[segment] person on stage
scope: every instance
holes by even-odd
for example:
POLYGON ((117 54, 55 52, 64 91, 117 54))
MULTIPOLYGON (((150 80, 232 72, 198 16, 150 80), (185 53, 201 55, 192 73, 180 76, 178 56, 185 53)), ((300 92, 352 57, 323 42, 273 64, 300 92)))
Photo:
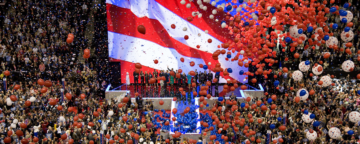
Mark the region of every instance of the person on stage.
POLYGON ((186 76, 185 72, 184 72, 181 77, 182 81, 182 85, 180 85, 186 87, 186 80, 187 76, 186 76))
POLYGON ((144 76, 145 78, 145 88, 146 90, 149 82, 149 76, 147 71, 146 71, 144 76))
POLYGON ((211 71, 209 70, 208 74, 207 75, 207 80, 211 82, 211 84, 209 88, 208 93, 212 94, 212 85, 213 81, 212 83, 213 77, 213 75, 211 71))
POLYGON ((189 72, 187 75, 188 90, 189 88, 190 90, 192 77, 189 72))
POLYGON ((156 80, 154 86, 155 84, 156 89, 158 85, 158 79, 157 81, 158 76, 158 72, 154 69, 153 76, 156 80))
POLYGON ((200 72, 199 75, 199 83, 202 87, 205 77, 203 72, 200 72))
POLYGON ((138 74, 135 70, 133 73, 134 79, 134 90, 138 89, 137 88, 138 80, 139 76, 139 72, 138 74))
POLYGON ((145 76, 143 72, 143 71, 140 72, 140 76, 141 86, 140 85, 141 89, 144 85, 145 81, 145 76))
POLYGON ((195 70, 195 76, 194 77, 196 86, 197 88, 197 84, 199 77, 199 75, 196 68, 195 70))

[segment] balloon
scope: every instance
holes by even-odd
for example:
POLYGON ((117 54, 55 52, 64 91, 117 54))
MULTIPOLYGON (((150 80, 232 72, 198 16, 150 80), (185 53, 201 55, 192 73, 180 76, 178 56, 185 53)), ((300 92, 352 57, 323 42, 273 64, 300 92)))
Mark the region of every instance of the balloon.
POLYGON ((307 93, 306 92, 305 90, 301 90, 300 92, 300 96, 303 96, 307 93))
POLYGON ((223 101, 223 97, 218 97, 218 101, 223 101))
POLYGON ((15 132, 18 137, 23 136, 23 131, 19 130, 18 130, 15 132))
POLYGON ((270 124, 270 129, 274 129, 276 126, 274 124, 270 124))
POLYGON ((347 23, 347 19, 346 18, 342 18, 341 21, 343 23, 347 23))
POLYGON ((323 70, 323 67, 322 66, 318 64, 319 65, 315 65, 312 67, 312 71, 315 75, 319 75, 322 74, 323 70), (319 70, 320 70, 320 71, 319 72, 319 70))
POLYGON ((226 8, 227 11, 230 11, 232 9, 232 5, 228 5, 226 8))
POLYGON ((356 111, 353 111, 349 113, 349 120, 354 123, 358 123, 360 120, 360 113, 356 111))
POLYGON ((228 73, 232 73, 232 69, 230 68, 227 69, 228 73))
POLYGON ((304 110, 304 112, 303 113, 307 115, 308 114, 308 110, 304 110))
POLYGON ((138 32, 142 34, 145 34, 146 33, 146 29, 145 26, 141 25, 140 24, 137 28, 138 32))
POLYGON ((240 75, 243 75, 244 73, 243 69, 242 71, 241 69, 239 72, 240 75))
POLYGON ((334 139, 338 139, 342 138, 342 137, 340 129, 336 127, 331 127, 333 128, 330 128, 328 133, 330 137, 330 138, 334 139))
POLYGON ((323 82, 322 86, 325 87, 330 86, 332 83, 332 78, 331 80, 330 76, 329 76, 325 75, 327 76, 323 76, 320 78, 320 82, 321 80, 323 82))
POLYGON ((318 127, 320 124, 320 122, 318 121, 316 121, 312 124, 316 127, 318 127))
POLYGON ((296 96, 299 96, 300 100, 305 101, 306 101, 307 97, 308 99, 309 93, 306 89, 302 88, 303 89, 299 89, 296 94, 296 96), (301 96, 300 92, 301 93, 302 91, 304 95, 301 96), (305 95, 304 93, 305 91, 305 95))
POLYGON ((310 117, 312 119, 316 118, 315 117, 315 114, 311 114, 310 117))
POLYGON ((282 118, 280 117, 277 118, 278 121, 282 121, 282 118))
POLYGON ((310 25, 307 29, 307 33, 308 31, 309 33, 313 31, 313 27, 311 26, 310 25))
POLYGON ((303 75, 301 71, 298 70, 293 72, 292 77, 294 80, 295 81, 301 81, 303 77, 303 75))
POLYGON ((270 103, 274 100, 270 99, 272 98, 268 98, 267 102, 270 103))
POLYGON ((241 108, 244 108, 245 107, 245 103, 241 103, 241 108))
POLYGON ((341 9, 342 10, 339 10, 340 17, 341 16, 346 16, 347 15, 347 11, 341 9))
POLYGON ((317 136, 317 132, 312 130, 313 131, 310 130, 306 132, 306 138, 310 140, 311 141, 312 141, 316 140, 317 136))
POLYGON ((207 64, 206 66, 205 64, 203 67, 204 70, 207 70, 208 68, 207 64))
POLYGON ((351 69, 352 71, 355 67, 354 62, 350 60, 347 60, 343 62, 341 68, 342 66, 342 70, 346 72, 351 72, 351 69))
POLYGON ((344 31, 346 32, 350 31, 350 27, 345 27, 344 31))
POLYGON ((340 16, 340 20, 342 20, 344 18, 348 21, 346 22, 351 22, 353 18, 353 13, 350 11, 345 11, 347 14, 343 16, 340 16))
POLYGON ((329 39, 329 35, 325 35, 323 39, 326 41, 329 39))
POLYGON ((276 8, 275 7, 271 7, 270 10, 270 11, 273 15, 276 11, 276 8))
POLYGON ((277 79, 274 83, 274 86, 277 87, 280 83, 277 79))
POLYGON ((285 40, 285 42, 290 43, 291 42, 291 38, 290 37, 286 37, 285 40))
POLYGON ((304 33, 303 32, 303 29, 299 29, 298 32, 300 34, 304 33))
POLYGON ((335 12, 337 10, 336 7, 331 7, 330 10, 331 13, 335 12))
POLYGON ((337 29, 338 28, 338 24, 334 23, 332 27, 333 29, 337 29))
POLYGON ((309 70, 310 66, 309 63, 307 66, 306 63, 307 62, 303 61, 301 62, 300 62, 299 66, 299 70, 303 72, 307 72, 309 70))
POLYGON ((349 135, 353 135, 354 133, 354 131, 353 130, 350 130, 347 132, 349 135))

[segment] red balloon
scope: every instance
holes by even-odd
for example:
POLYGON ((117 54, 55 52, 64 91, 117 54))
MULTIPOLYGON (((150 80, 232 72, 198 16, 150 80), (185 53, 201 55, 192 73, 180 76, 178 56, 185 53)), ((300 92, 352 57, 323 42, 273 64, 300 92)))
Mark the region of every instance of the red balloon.
POLYGON ((26 129, 27 127, 28 126, 24 123, 20 123, 20 127, 26 129))
POLYGON ((26 139, 24 137, 21 141, 22 144, 28 144, 30 142, 26 139))
POLYGON ((54 99, 50 99, 49 104, 53 106, 56 105, 57 101, 54 99))
POLYGON ((66 134, 62 134, 64 135, 61 135, 61 139, 63 140, 67 139, 67 135, 66 134))
POLYGON ((20 89, 20 85, 16 84, 14 87, 15 91, 16 90, 20 89))
POLYGON ((162 101, 161 99, 159 102, 160 105, 163 105, 164 103, 163 99, 162 101))
POLYGON ((31 107, 31 102, 29 101, 25 101, 25 106, 29 107, 30 105, 31 107))
POLYGON ((46 80, 44 83, 44 86, 49 87, 53 86, 52 85, 52 82, 50 80, 46 80))
POLYGON ((71 138, 69 141, 69 144, 73 144, 74 142, 73 138, 72 140, 71 138))
POLYGON ((17 97, 15 95, 11 95, 10 97, 11 101, 15 102, 16 100, 17 102, 17 97))
POLYGON ((94 111, 93 114, 96 118, 97 117, 99 116, 99 113, 96 111, 94 111))
POLYGON ((94 141, 92 140, 88 142, 90 143, 88 144, 94 144, 94 141))
POLYGON ((5 76, 9 76, 10 74, 10 73, 7 69, 4 73, 5 76))
POLYGON ((84 94, 80 94, 80 98, 83 99, 85 99, 86 95, 84 94))
POLYGON ((48 91, 47 87, 43 87, 41 90, 41 93, 46 93, 48 91))
POLYGON ((138 32, 142 34, 146 34, 146 29, 144 25, 139 25, 137 28, 138 32))
POLYGON ((9 137, 12 136, 13 132, 12 131, 8 131, 7 134, 9 137))
POLYGON ((33 139, 33 143, 34 141, 35 143, 39 141, 40 140, 36 137, 34 137, 33 139))
POLYGON ((21 130, 17 130, 16 133, 16 134, 18 137, 23 136, 23 132, 21 130))

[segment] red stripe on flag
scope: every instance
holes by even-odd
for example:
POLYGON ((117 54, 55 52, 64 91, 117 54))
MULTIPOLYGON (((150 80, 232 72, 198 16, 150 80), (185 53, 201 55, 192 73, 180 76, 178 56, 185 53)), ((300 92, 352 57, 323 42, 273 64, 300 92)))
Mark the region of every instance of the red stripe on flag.
POLYGON ((225 20, 226 14, 225 12, 219 12, 219 10, 215 16, 214 14, 214 19, 209 18, 212 13, 212 11, 215 7, 208 3, 202 3, 202 4, 207 7, 207 10, 205 11, 199 8, 199 5, 195 2, 191 2, 191 7, 187 8, 185 3, 184 5, 180 4, 180 1, 174 0, 155 0, 155 1, 171 11, 181 17, 187 20, 188 17, 192 17, 194 18, 193 19, 190 23, 194 25, 204 31, 208 29, 209 34, 217 39, 222 42, 228 42, 229 40, 233 40, 234 36, 229 34, 229 31, 225 28, 221 28, 221 20, 225 20), (202 15, 201 19, 195 16, 195 17, 192 16, 192 12, 200 12, 202 15), (219 19, 219 21, 215 23, 215 19, 219 19))

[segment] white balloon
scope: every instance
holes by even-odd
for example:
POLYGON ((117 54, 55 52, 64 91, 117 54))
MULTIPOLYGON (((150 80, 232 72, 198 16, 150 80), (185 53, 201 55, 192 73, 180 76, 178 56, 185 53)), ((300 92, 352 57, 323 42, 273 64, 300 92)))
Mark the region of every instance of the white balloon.
POLYGON ((198 18, 201 18, 202 16, 202 14, 200 12, 198 15, 198 18))
POLYGON ((108 112, 108 115, 111 116, 115 113, 111 110, 111 111, 108 112))
POLYGON ((206 35, 208 32, 208 30, 205 30, 206 35))
POLYGON ((271 25, 275 25, 277 22, 276 16, 273 16, 271 20, 271 25))
POLYGON ((351 11, 347 11, 347 15, 345 16, 340 16, 340 20, 343 20, 341 19, 346 18, 347 19, 347 23, 351 22, 353 18, 353 15, 351 11))
POLYGON ((212 12, 212 14, 215 14, 213 15, 217 14, 217 10, 215 8, 212 12))
POLYGON ((236 8, 236 11, 239 12, 243 9, 239 6, 239 7, 236 8))
POLYGON ((65 118, 62 116, 60 116, 59 119, 59 121, 65 122, 65 118))
POLYGON ((299 65, 299 70, 303 72, 305 72, 309 70, 310 66, 310 64, 308 65, 305 64, 305 61, 302 61, 299 65))
POLYGON ((185 4, 186 3, 185 0, 180 1, 181 4, 185 4))
POLYGON ((209 67, 211 64, 211 62, 208 62, 209 67))
POLYGON ((214 15, 211 14, 209 17, 210 19, 214 19, 214 15))
POLYGON ((191 4, 189 2, 187 5, 186 3, 186 8, 190 8, 191 6, 191 4))
POLYGON ((342 68, 345 72, 349 72, 354 69, 354 65, 355 66, 353 61, 349 60, 347 60, 342 63, 342 68))
POLYGON ((352 30, 347 31, 349 32, 342 31, 341 35, 340 35, 342 40, 346 42, 348 42, 352 40, 353 40, 354 36, 354 34, 352 30), (346 36, 348 33, 348 37, 346 36))
POLYGON ((223 28, 227 27, 226 26, 226 23, 222 23, 221 26, 223 28))
POLYGON ((7 106, 11 106, 13 102, 9 101, 7 101, 7 106))
POLYGON ((325 87, 326 87, 332 84, 332 78, 331 80, 330 76, 323 76, 320 78, 320 82, 321 80, 323 82, 322 86, 325 87))
POLYGON ((16 124, 13 123, 13 125, 12 123, 10 127, 12 128, 16 128, 16 124))
MULTIPOLYGON (((251 14, 251 15, 254 20, 258 20, 258 16, 254 13, 251 14)), ((240 10, 241 10, 241 9, 240 8, 240 10)))
POLYGON ((289 30, 291 36, 295 38, 297 38, 301 35, 299 35, 297 25, 293 25, 295 26, 291 26, 289 30))
POLYGON ((185 27, 184 26, 183 31, 187 31, 187 27, 185 27))
POLYGON ((248 60, 246 58, 243 62, 245 63, 243 64, 248 63, 248 60))
POLYGON ((244 54, 244 50, 241 50, 240 53, 242 56, 244 54))
POLYGON ((354 123, 358 123, 360 120, 360 113, 356 111, 353 111, 349 113, 349 120, 354 123))
POLYGON ((338 39, 335 37, 331 36, 326 42, 326 45, 327 47, 331 46, 338 45, 338 39))
POLYGON ((316 67, 315 65, 312 67, 312 71, 315 75, 319 75, 322 74, 323 70, 322 66, 319 64, 316 67), (319 67, 321 69, 321 71, 319 71, 319 67), (320 67, 321 67, 321 68, 320 67))
POLYGON ((215 6, 216 4, 216 2, 214 1, 210 3, 212 4, 210 5, 215 6))
POLYGON ((300 98, 300 100, 305 101, 306 101, 309 96, 309 93, 306 89, 302 88, 303 89, 299 89, 296 94, 296 96, 299 96, 300 98), (306 94, 302 96, 301 97, 300 92, 303 90, 307 91, 306 92, 306 94))
POLYGON ((267 10, 270 10, 271 8, 271 6, 269 6, 268 5, 267 10))
POLYGON ((218 22, 220 20, 216 19, 215 18, 215 22, 218 22))
POLYGON ((19 123, 18 122, 18 119, 14 119, 12 123, 15 124, 19 123))
POLYGON ((301 71, 298 70, 293 72, 292 77, 294 80, 295 81, 301 81, 301 80, 303 77, 303 75, 301 71))
POLYGON ((32 96, 31 98, 30 96, 30 102, 35 102, 36 98, 32 96))
POLYGON ((203 6, 202 10, 203 9, 205 12, 207 10, 207 6, 203 6))
POLYGON ((306 131, 306 135, 307 139, 311 140, 309 141, 313 141, 317 138, 317 134, 316 131, 312 131, 312 134, 309 130, 307 133, 306 131))
POLYGON ((310 117, 311 113, 307 113, 309 114, 303 114, 302 116, 302 120, 306 123, 310 123, 315 119, 311 119, 310 117))
POLYGON ((339 128, 335 127, 331 127, 333 128, 330 128, 328 133, 330 137, 330 138, 335 139, 339 139, 343 136, 341 136, 341 132, 339 128))
POLYGON ((202 2, 201 0, 197 0, 197 4, 199 5, 203 3, 202 2))

